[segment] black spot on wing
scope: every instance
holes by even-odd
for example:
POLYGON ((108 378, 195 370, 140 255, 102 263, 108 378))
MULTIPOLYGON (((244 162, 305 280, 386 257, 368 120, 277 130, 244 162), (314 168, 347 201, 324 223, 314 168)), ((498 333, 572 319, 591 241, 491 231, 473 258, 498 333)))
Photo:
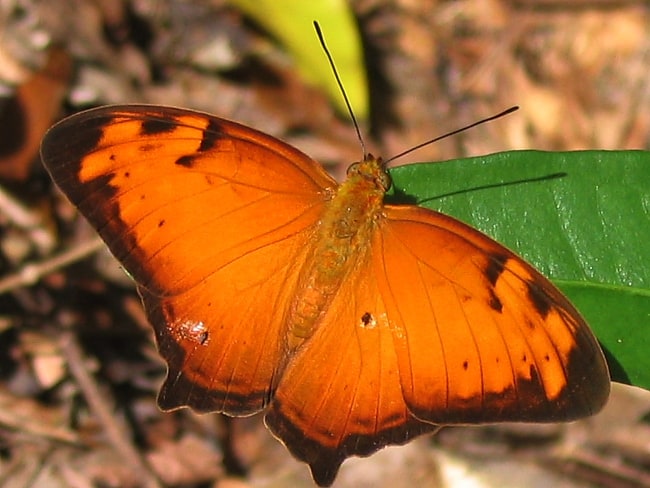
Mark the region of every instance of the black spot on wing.
POLYGON ((361 320, 362 324, 365 326, 367 326, 371 324, 372 323, 374 319, 372 314, 368 312, 366 312, 362 315, 361 320))
POLYGON ((223 136, 223 131, 219 122, 211 118, 208 125, 203 131, 203 136, 198 151, 201 152, 207 151, 213 148, 219 138, 223 136))
POLYGON ((201 333, 198 339, 200 344, 202 345, 206 345, 208 343, 209 339, 209 332, 205 331, 201 333))
POLYGON ((495 311, 499 313, 503 312, 502 311, 503 306, 501 301, 495 293, 493 289, 490 289, 489 292, 490 297, 489 298, 489 306, 495 311))
POLYGON ((528 296, 531 302, 542 318, 546 318, 549 312, 552 307, 552 303, 551 299, 542 287, 541 287, 534 282, 527 282, 528 296))
POLYGON ((210 150, 214 148, 217 142, 225 134, 220 124, 217 120, 211 119, 208 125, 202 132, 202 138, 197 153, 185 155, 178 158, 175 162, 175 164, 186 168, 190 168, 193 166, 196 154, 210 150))
POLYGON ((484 272, 489 282, 494 286, 503 272, 505 268, 505 264, 509 258, 507 256, 496 254, 489 256, 489 261, 487 266, 484 272))
POLYGON ((177 159, 175 162, 176 165, 182 166, 186 168, 191 168, 193 165, 195 157, 191 155, 184 155, 177 159))
POLYGON ((145 136, 149 136, 171 132, 173 132, 176 128, 176 121, 172 118, 168 119, 160 118, 153 118, 151 119, 147 119, 143 121, 141 127, 140 131, 140 135, 145 136))

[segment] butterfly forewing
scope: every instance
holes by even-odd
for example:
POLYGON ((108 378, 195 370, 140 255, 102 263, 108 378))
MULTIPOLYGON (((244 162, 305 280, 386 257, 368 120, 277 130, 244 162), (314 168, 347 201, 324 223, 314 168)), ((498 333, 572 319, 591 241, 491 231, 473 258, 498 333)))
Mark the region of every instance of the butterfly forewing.
POLYGON ((495 422, 504 420, 549 422, 571 420, 593 414, 601 409, 609 395, 609 377, 606 363, 597 341, 578 312, 550 282, 521 259, 483 234, 447 216, 420 208, 403 206, 385 208, 388 218, 381 232, 381 253, 377 253, 378 278, 394 333, 395 345, 399 356, 403 391, 410 411, 420 419, 438 424, 495 422))
POLYGON ((161 407, 170 408, 187 405, 203 410, 215 410, 241 415, 260 410, 270 397, 274 377, 278 375, 285 361, 283 347, 286 306, 296 285, 297 273, 307 256, 314 227, 335 183, 318 165, 298 151, 270 137, 228 121, 185 110, 145 106, 98 108, 70 118, 52 128, 42 144, 43 161, 57 184, 104 238, 110 249, 135 280, 142 295, 162 353, 169 365, 169 374, 160 396, 161 407))

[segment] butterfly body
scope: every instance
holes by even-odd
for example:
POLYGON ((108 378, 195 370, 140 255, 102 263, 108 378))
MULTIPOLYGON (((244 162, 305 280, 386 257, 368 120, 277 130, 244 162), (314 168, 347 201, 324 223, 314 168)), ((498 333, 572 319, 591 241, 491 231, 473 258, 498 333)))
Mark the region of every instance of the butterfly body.
POLYGON ((548 280, 510 251, 478 231, 450 217, 411 205, 387 205, 382 199, 391 182, 379 159, 369 156, 349 167, 347 180, 339 186, 316 162, 287 144, 252 129, 202 113, 170 107, 133 105, 96 108, 65 120, 50 130, 42 145, 43 160, 55 182, 100 233, 115 256, 134 278, 169 372, 157 399, 164 410, 188 406, 200 412, 215 411, 238 417, 264 411, 266 424, 296 457, 308 463, 318 484, 331 485, 342 462, 351 455, 368 455, 389 444, 400 444, 443 425, 512 421, 566 421, 593 414, 603 406, 609 394, 609 373, 598 343, 577 310, 548 280))
POLYGON ((364 265, 368 258, 368 244, 372 239, 372 233, 377 230, 383 204, 383 197, 389 185, 386 173, 381 166, 381 161, 370 156, 362 161, 352 165, 345 182, 339 186, 333 198, 324 205, 322 217, 319 221, 310 261, 301 272, 301 278, 292 304, 289 320, 289 350, 293 351, 307 338, 311 336, 320 318, 327 309, 331 300, 340 288, 341 283, 349 273, 350 269, 358 268, 364 265))

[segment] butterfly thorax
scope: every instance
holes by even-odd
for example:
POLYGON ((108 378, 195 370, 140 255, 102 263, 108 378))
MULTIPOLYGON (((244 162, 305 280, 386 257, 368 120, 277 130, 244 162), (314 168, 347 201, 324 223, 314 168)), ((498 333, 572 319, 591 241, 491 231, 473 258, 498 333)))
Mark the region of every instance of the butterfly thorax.
POLYGON ((355 163, 348 168, 346 180, 340 185, 335 195, 325 206, 314 241, 316 245, 306 267, 302 272, 295 299, 290 307, 288 349, 294 350, 313 334, 323 313, 325 312, 340 286, 350 271, 363 264, 368 257, 369 245, 372 241, 371 236, 377 227, 378 220, 381 216, 384 195, 390 185, 389 177, 382 167, 381 160, 368 155, 362 161, 355 163))

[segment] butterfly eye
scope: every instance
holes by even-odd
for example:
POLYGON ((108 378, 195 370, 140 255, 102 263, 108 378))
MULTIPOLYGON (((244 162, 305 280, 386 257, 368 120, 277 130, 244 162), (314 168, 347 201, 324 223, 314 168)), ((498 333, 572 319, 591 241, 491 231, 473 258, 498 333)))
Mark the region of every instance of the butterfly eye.
POLYGON ((387 172, 382 169, 382 170, 379 174, 376 179, 377 184, 385 191, 388 191, 392 184, 392 180, 390 176, 387 172))
POLYGON ((354 175, 356 175, 360 173, 360 162, 356 162, 352 164, 347 168, 346 174, 348 177, 354 175))

